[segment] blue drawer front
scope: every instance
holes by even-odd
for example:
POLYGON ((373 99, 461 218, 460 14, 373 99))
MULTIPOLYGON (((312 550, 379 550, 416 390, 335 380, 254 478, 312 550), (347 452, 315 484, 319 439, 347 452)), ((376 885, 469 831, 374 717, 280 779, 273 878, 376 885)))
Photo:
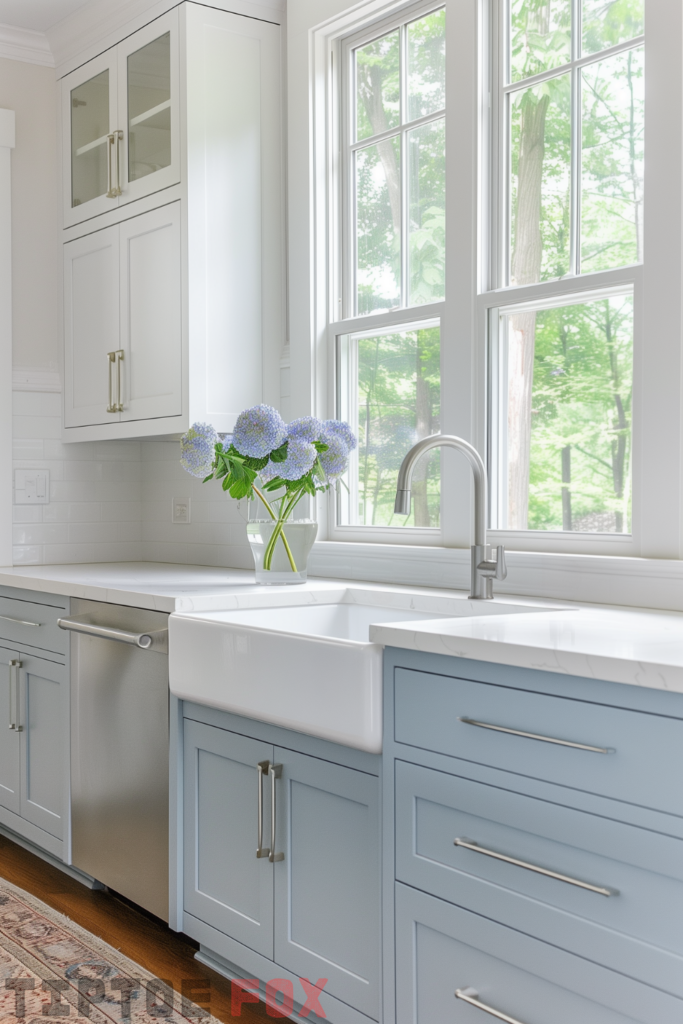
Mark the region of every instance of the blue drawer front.
POLYGON ((53 604, 49 604, 50 595, 43 595, 45 602, 38 602, 26 599, 10 598, 0 594, 0 642, 10 643, 23 648, 28 647, 66 655, 69 643, 69 634, 57 626, 57 620, 65 616, 64 599, 58 597, 52 598, 53 604))
POLYGON ((633 980, 489 920, 397 883, 396 887, 397 983, 397 1024, 482 1024, 493 1017, 455 997, 456 990, 473 990, 481 1002, 523 1024, 647 1024, 679 1024, 683 1018, 683 1002, 633 980))
POLYGON ((396 878, 464 907, 497 920, 683 998, 683 841, 520 794, 504 787, 514 784, 515 777, 502 778, 499 787, 396 761, 396 878), (613 892, 607 896, 531 870, 539 867, 613 892), (530 865, 528 869, 455 844, 455 838, 530 865))
POLYGON ((679 784, 683 729, 683 719, 639 712, 518 689, 399 668, 395 669, 395 741, 471 761, 683 817, 683 787, 679 784), (603 753, 489 729, 466 723, 462 719, 611 751, 603 753))

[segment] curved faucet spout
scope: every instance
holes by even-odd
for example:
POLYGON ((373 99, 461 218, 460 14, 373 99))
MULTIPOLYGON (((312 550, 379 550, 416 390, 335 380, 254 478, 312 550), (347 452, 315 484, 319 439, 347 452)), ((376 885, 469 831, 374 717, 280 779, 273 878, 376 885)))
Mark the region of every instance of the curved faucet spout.
POLYGON ((486 546, 487 540, 486 518, 487 514, 487 480, 486 471, 482 458, 474 447, 465 440, 454 435, 446 435, 436 434, 417 442, 406 454, 399 470, 395 504, 395 513, 405 515, 410 514, 412 472, 416 463, 423 454, 437 447, 450 447, 461 452, 466 456, 473 472, 474 482, 474 545, 486 546))
POLYGON ((491 560, 487 537, 487 476, 483 460, 475 448, 465 440, 456 436, 437 434, 418 441, 406 454, 399 470, 394 512, 401 515, 409 515, 411 505, 411 483, 414 467, 419 458, 429 451, 438 447, 450 447, 464 454, 472 468, 474 483, 474 543, 471 549, 471 599, 492 599, 492 578, 503 580, 506 576, 504 550, 502 546, 498 547, 496 561, 491 560))

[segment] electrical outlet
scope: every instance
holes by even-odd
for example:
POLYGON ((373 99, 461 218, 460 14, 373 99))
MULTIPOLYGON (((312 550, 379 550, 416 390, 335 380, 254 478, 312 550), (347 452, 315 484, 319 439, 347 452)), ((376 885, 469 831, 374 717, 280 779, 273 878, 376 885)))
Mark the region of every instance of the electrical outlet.
POLYGON ((15 470, 14 504, 49 504, 50 475, 48 470, 15 470))
POLYGON ((191 507, 190 498, 172 498, 172 522, 176 524, 189 524, 191 521, 191 507))

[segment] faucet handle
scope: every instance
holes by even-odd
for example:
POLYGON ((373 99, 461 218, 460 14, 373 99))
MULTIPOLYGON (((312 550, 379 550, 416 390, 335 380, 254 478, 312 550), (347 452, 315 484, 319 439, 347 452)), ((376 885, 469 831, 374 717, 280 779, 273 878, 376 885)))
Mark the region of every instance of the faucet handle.
POLYGON ((489 579, 504 580, 507 575, 507 571, 504 545, 498 545, 496 548, 496 557, 495 561, 491 559, 484 560, 478 564, 477 568, 481 575, 489 579))

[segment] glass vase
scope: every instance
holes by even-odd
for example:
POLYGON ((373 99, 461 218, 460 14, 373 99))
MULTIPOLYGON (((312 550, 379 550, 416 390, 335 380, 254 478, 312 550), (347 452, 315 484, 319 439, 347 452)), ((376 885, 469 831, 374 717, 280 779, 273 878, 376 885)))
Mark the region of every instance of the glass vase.
POLYGON ((307 582, 307 559, 317 535, 318 524, 310 520, 292 520, 282 523, 270 519, 248 521, 247 526, 247 534, 255 564, 256 583, 268 585, 297 584, 307 582), (273 541, 273 535, 276 530, 278 534, 273 541))

